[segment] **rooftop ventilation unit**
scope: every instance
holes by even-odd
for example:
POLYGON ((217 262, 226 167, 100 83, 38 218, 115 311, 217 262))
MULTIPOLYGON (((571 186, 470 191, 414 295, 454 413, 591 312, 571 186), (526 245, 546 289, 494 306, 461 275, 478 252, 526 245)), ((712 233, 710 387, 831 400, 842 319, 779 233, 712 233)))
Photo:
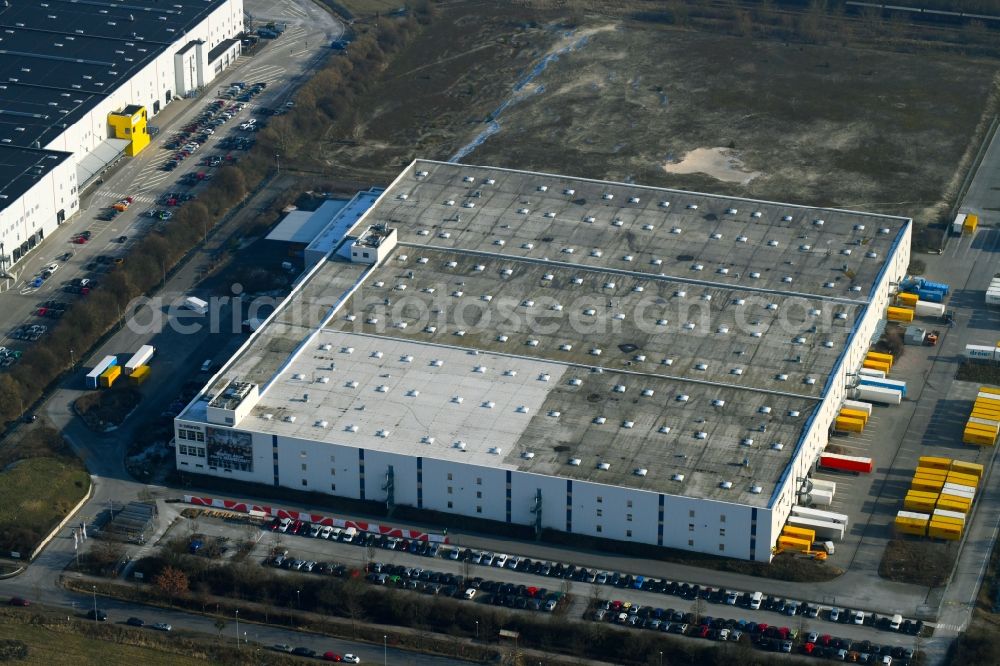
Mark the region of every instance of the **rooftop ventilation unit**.
POLYGON ((750 272, 748 276, 752 279, 759 279, 762 275, 758 272, 750 272))
POLYGON ((359 384, 358 381, 354 380, 350 380, 346 382, 345 386, 348 388, 357 388, 359 384))
POLYGON ((538 376, 538 380, 544 382, 548 382, 550 379, 550 375, 547 373, 543 373, 538 376))
POLYGON ((503 372, 504 376, 506 376, 513 377, 517 375, 517 371, 512 369, 508 369, 503 372))
POLYGON ((572 350, 572 345, 567 343, 563 343, 565 344, 560 344, 559 349, 562 351, 568 352, 572 350))
POLYGON ((461 404, 464 402, 464 398, 460 396, 453 396, 451 400, 452 403, 457 404, 461 404))
POLYGON ((461 440, 458 440, 453 444, 453 448, 463 451, 465 451, 467 447, 467 443, 461 440))
POLYGON ((598 470, 606 471, 610 469, 610 463, 606 462, 600 462, 596 465, 598 470))
POLYGON ((643 230, 650 231, 654 230, 654 225, 650 224, 644 224, 642 227, 643 230))
POLYGON ((668 426, 664 425, 659 427, 658 432, 662 434, 668 434, 671 430, 672 429, 668 426))
POLYGON ((421 438, 421 443, 429 444, 433 444, 435 442, 435 438, 431 436, 426 436, 426 435, 422 437, 421 438))
POLYGON ((771 411, 771 407, 767 406, 763 406, 758 409, 758 413, 765 414, 770 414, 772 410, 771 411))
POLYGON ((489 453, 496 455, 500 455, 502 452, 502 447, 495 446, 489 448, 489 453))
POLYGON ((438 327, 431 325, 429 325, 424 327, 423 332, 425 333, 432 334, 436 332, 437 328, 438 327))
POLYGON ((783 450, 783 444, 780 442, 773 442, 770 448, 773 450, 779 451, 783 450))
POLYGON ((721 482, 719 487, 722 489, 726 489, 727 490, 732 488, 733 487, 733 483, 729 481, 725 481, 721 482))
POLYGON ((358 432, 359 429, 357 425, 352 424, 348 424, 350 425, 345 426, 345 431, 349 432, 354 433, 358 432))
POLYGON ((275 416, 271 413, 265 413, 260 416, 264 420, 269 421, 273 420, 273 416, 275 416))
POLYGON ((487 401, 483 402, 481 406, 488 409, 492 409, 494 408, 496 403, 495 402, 490 400, 491 401, 487 401))
POLYGON ((323 376, 316 379, 317 383, 325 384, 329 383, 329 377, 323 376))
POLYGON ((377 386, 376 391, 382 393, 387 393, 389 390, 388 386, 384 385, 381 385, 377 386))
POLYGON ((777 374, 774 378, 778 381, 787 381, 789 375, 785 374, 777 374))
POLYGON ((687 204, 686 208, 692 210, 697 210, 698 208, 698 204, 691 203, 693 204, 687 204))
POLYGON ((582 463, 581 459, 577 458, 573 458, 569 459, 568 464, 572 466, 578 466, 582 463))
POLYGON ((685 475, 680 473, 676 473, 671 476, 673 481, 681 482, 684 481, 685 475))
POLYGON ((540 192, 546 192, 548 188, 548 186, 544 185, 539 185, 536 189, 540 192))
POLYGON ((376 431, 376 436, 380 437, 381 438, 386 438, 390 435, 391 431, 383 429, 376 431))
POLYGON ((517 413, 526 414, 530 411, 528 407, 523 405, 519 405, 515 410, 517 413))
POLYGON ((294 423, 296 420, 296 416, 294 415, 286 415, 283 420, 286 422, 290 423, 294 423))
POLYGON ((411 389, 407 391, 406 395, 409 397, 418 397, 420 393, 420 391, 416 389, 411 389))
POLYGON ((738 213, 738 209, 734 208, 728 208, 726 211, 727 214, 734 215, 738 213))
POLYGON ((602 351, 600 348, 594 348, 589 351, 589 355, 597 356, 601 355, 602 351))
POLYGON ((749 489, 749 492, 753 494, 760 494, 762 491, 762 487, 758 485, 751 485, 749 489))
POLYGON ((568 384, 572 386, 579 386, 582 384, 582 380, 578 378, 573 378, 569 380, 568 384))
POLYGON ((681 402, 685 402, 689 401, 690 397, 686 394, 681 394, 676 397, 676 401, 681 402))
POLYGON ((539 344, 539 340, 535 339, 530 339, 525 343, 530 347, 537 347, 539 344))
POLYGON ((744 369, 739 367, 735 367, 731 369, 730 374, 738 376, 742 375, 744 373, 744 369))
POLYGON ((624 221, 620 218, 615 218, 612 222, 612 226, 617 227, 622 227, 624 223, 624 221))
POLYGON ((607 200, 612 200, 615 196, 611 193, 605 193, 602 195, 602 199, 607 200))
POLYGON ((563 190, 563 194, 569 196, 571 196, 575 194, 575 189, 569 188, 563 190))
POLYGON ((535 456, 535 452, 526 451, 524 452, 523 452, 521 457, 524 459, 529 460, 533 459, 535 456))
POLYGON ((645 477, 649 471, 645 468, 638 468, 634 470, 634 475, 641 477, 645 477))
POLYGON ((712 401, 712 405, 716 407, 723 407, 725 404, 725 400, 721 399, 713 399, 712 401))
POLYGON ((474 372, 478 373, 483 374, 487 371, 485 366, 477 366, 474 368, 474 372))
POLYGON ((720 233, 711 233, 710 235, 710 239, 717 240, 721 240, 722 238, 722 234, 720 233))
MULTIPOLYGON (((708 365, 704 363, 698 363, 694 366, 696 370, 702 371, 706 371, 708 367, 708 365)), ((692 327, 693 329, 693 324, 692 327)))
POLYGON ((579 277, 576 277, 572 278, 572 283, 575 285, 579 285, 583 283, 583 279, 579 277))
POLYGON ((602 425, 606 423, 606 417, 600 416, 593 418, 592 423, 598 425, 602 425))
POLYGON ((814 219, 812 223, 816 226, 823 226, 826 222, 822 219, 814 219))
POLYGON ((788 412, 788 416, 791 417, 799 417, 801 413, 797 410, 791 410, 789 411, 788 412))
POLYGON ((755 441, 751 438, 745 438, 741 440, 741 445, 746 446, 753 446, 754 442, 755 441))
POLYGON ((707 432, 703 431, 696 431, 694 435, 696 439, 703 440, 707 438, 707 432))
POLYGON ((622 422, 622 426, 621 427, 625 429, 632 429, 634 426, 634 421, 628 420, 626 420, 622 422))
POLYGON ((678 235, 682 233, 682 229, 678 227, 672 227, 670 233, 673 234, 678 235))
POLYGON ((762 217, 762 212, 760 211, 754 211, 751 215, 752 218, 758 218, 762 217))

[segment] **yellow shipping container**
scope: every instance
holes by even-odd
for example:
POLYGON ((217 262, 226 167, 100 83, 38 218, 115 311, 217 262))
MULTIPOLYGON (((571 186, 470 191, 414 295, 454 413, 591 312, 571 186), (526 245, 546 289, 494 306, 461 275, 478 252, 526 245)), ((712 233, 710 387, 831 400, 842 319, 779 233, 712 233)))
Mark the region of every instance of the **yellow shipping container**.
POLYGON ((788 525, 785 525, 782 530, 782 535, 785 536, 806 540, 812 542, 816 540, 815 534, 815 530, 788 525))
POLYGON ((872 351, 866 353, 866 359, 876 360, 889 363, 890 367, 894 362, 894 357, 890 354, 872 351))
POLYGON ((917 294, 903 292, 898 294, 897 295, 897 299, 905 306, 914 307, 917 303, 919 298, 917 294))
POLYGON ((866 425, 869 417, 868 413, 864 411, 844 408, 839 411, 839 416, 843 417, 859 419, 863 421, 866 425))
POLYGON ((980 446, 994 446, 996 443, 995 438, 992 439, 983 435, 965 434, 962 441, 965 444, 980 446))
POLYGON ((992 387, 982 386, 978 389, 980 393, 987 393, 994 394, 1000 396, 1000 388, 992 387))
POLYGON ((835 420, 835 429, 839 431, 843 431, 861 433, 864 429, 864 422, 859 419, 838 416, 835 420))
POLYGON ((975 432, 988 435, 996 435, 998 431, 996 427, 973 422, 966 424, 965 431, 970 432, 975 432))
POLYGON ((981 478, 985 467, 981 464, 954 460, 956 461, 952 461, 951 470, 976 476, 977 479, 981 478))
POLYGON ((932 479, 919 479, 915 478, 911 484, 910 491, 938 492, 939 493, 944 483, 942 480, 932 479))
POLYGON ((918 469, 922 468, 929 469, 938 469, 948 471, 954 462, 950 459, 942 457, 928 456, 921 456, 918 460, 918 469))
MULTIPOLYGON (((927 512, 931 512, 939 503, 934 500, 924 499, 926 498, 911 498, 907 497, 904 501, 904 509, 908 511, 927 512)), ((949 506, 947 507, 940 507, 953 510, 957 510, 950 506, 949 506)))
POLYGON ((781 535, 778 539, 778 547, 791 550, 797 550, 802 551, 811 550, 812 545, 812 541, 785 536, 781 535))
POLYGON ((957 526, 945 523, 939 523, 932 521, 928 525, 927 536, 933 538, 937 538, 949 540, 957 540, 961 539, 963 530, 957 526))
POLYGON ((939 500, 934 508, 942 509, 950 511, 954 511, 967 514, 972 506, 967 502, 944 500, 939 500))
POLYGON ((916 536, 926 536, 926 525, 912 525, 896 523, 895 528, 898 533, 916 536))
POLYGON ((914 309, 894 307, 890 306, 887 311, 887 319, 891 321, 911 322, 914 317, 914 309))
POLYGON ((862 367, 868 369, 881 371, 888 374, 892 366, 887 362, 879 360, 866 358, 863 362, 862 367))
POLYGON ((956 472, 950 472, 946 478, 946 482, 969 486, 973 488, 978 487, 979 478, 975 476, 956 472))
POLYGON ((948 516, 943 516, 935 514, 931 520, 938 523, 944 523, 956 525, 960 527, 964 527, 965 520, 948 516))
POLYGON ((112 386, 121 374, 121 367, 117 365, 108 367, 104 372, 100 373, 99 380, 100 386, 107 388, 112 386))
POLYGON ((963 233, 968 232, 975 232, 978 226, 978 215, 969 213, 971 214, 967 214, 963 226, 963 233))
POLYGON ((947 470, 924 467, 917 467, 914 475, 919 475, 931 477, 938 477, 943 479, 947 477, 948 472, 947 470))

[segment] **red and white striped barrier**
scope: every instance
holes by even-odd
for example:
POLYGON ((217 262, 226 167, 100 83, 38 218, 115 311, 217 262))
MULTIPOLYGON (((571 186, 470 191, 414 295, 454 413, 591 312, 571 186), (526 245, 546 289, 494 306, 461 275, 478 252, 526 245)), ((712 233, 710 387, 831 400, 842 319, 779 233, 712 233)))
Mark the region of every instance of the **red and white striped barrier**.
POLYGON ((321 525, 342 528, 354 528, 361 531, 411 540, 448 543, 448 537, 443 534, 429 533, 366 522, 335 518, 322 515, 296 511, 232 500, 184 495, 184 502, 192 505, 223 509, 241 513, 271 516, 273 518, 288 518, 321 525))

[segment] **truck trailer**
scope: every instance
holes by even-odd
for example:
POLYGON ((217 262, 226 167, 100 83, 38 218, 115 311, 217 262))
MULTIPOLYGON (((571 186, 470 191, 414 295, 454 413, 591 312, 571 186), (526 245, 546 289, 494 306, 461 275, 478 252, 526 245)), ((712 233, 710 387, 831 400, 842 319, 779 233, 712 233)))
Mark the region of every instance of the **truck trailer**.
POLYGON ((124 367, 124 374, 128 376, 133 374, 137 368, 144 365, 148 365, 148 361, 152 358, 156 350, 152 345, 144 345, 131 357, 124 367))
POLYGON ((113 355, 110 355, 103 358, 91 371, 86 377, 86 384, 88 388, 97 389, 100 383, 100 377, 109 367, 117 364, 117 357, 113 355))
POLYGON ((861 400, 870 402, 899 405, 901 402, 902 395, 900 391, 881 387, 861 384, 856 389, 857 392, 856 397, 861 400))

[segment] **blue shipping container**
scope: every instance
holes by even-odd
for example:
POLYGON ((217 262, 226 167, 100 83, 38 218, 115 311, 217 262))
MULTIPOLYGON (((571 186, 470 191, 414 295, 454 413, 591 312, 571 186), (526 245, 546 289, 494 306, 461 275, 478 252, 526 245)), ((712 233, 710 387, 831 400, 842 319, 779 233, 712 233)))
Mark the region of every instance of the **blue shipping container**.
POLYGON ((920 300, 938 303, 943 302, 945 294, 941 291, 918 288, 915 293, 917 294, 920 300))

